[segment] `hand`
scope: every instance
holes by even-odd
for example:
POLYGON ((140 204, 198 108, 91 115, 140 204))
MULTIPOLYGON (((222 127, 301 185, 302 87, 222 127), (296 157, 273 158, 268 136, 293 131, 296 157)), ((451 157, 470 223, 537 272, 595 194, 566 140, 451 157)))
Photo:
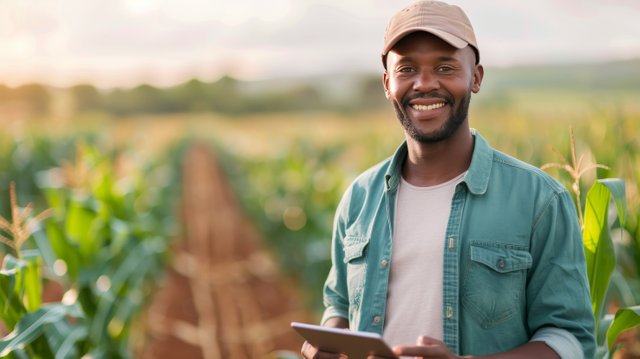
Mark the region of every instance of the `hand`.
POLYGON ((397 346, 393 347, 394 353, 398 356, 412 356, 416 358, 430 358, 453 359, 459 359, 461 358, 449 352, 448 347, 441 341, 426 336, 422 336, 418 338, 415 346, 397 346))
POLYGON ((348 357, 340 354, 339 354, 320 351, 309 343, 306 340, 302 346, 301 353, 304 359, 341 359, 348 357))

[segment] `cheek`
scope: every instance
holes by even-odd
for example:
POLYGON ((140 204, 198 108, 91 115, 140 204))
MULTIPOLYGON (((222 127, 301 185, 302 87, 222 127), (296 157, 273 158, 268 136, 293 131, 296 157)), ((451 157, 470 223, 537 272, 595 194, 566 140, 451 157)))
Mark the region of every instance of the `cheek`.
POLYGON ((395 98, 399 98, 398 99, 402 97, 405 91, 404 86, 400 82, 392 80, 391 79, 388 83, 388 89, 391 97, 395 98))

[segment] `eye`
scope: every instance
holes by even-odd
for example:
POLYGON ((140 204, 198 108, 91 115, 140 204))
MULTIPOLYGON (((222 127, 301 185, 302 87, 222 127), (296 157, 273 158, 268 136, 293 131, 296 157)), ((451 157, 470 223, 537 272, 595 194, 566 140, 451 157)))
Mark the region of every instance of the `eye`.
POLYGON ((414 72, 417 70, 413 67, 409 66, 402 66, 397 69, 397 72, 404 73, 409 73, 414 72))
POLYGON ((454 69, 452 66, 448 65, 441 65, 436 68, 436 72, 441 73, 448 73, 454 71, 454 69))

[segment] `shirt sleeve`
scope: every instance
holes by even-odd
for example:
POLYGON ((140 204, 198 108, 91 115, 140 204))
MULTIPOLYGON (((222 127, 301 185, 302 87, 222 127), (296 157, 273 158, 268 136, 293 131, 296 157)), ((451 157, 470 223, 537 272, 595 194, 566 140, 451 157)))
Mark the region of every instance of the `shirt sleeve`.
POLYGON ((544 327, 537 331, 530 340, 532 342, 537 341, 545 343, 557 353, 561 359, 580 359, 585 357, 580 342, 569 332, 563 329, 552 327, 544 327))
POLYGON ((343 241, 345 234, 349 200, 350 190, 347 190, 338 206, 334 220, 331 248, 331 259, 332 265, 324 285, 323 292, 323 302, 325 309, 320 323, 323 324, 329 319, 333 317, 340 317, 348 319, 349 303, 346 279, 346 267, 344 263, 344 258, 343 241))
MULTIPOLYGON (((590 358, 595 355, 595 320, 592 312, 581 231, 577 219, 575 208, 567 191, 551 193, 535 221, 534 230, 531 240, 531 253, 535 262, 527 275, 527 322, 531 334, 540 331, 541 338, 547 337, 550 327, 557 328, 567 332, 579 342, 582 353, 578 355, 570 354, 569 358, 585 357, 590 358)), ((556 335, 547 343, 564 357, 565 345, 553 346, 558 342, 569 342, 568 337, 559 331, 552 330, 556 335), (567 340, 560 340, 561 336, 567 340)), ((567 351, 574 347, 568 344, 567 351)))

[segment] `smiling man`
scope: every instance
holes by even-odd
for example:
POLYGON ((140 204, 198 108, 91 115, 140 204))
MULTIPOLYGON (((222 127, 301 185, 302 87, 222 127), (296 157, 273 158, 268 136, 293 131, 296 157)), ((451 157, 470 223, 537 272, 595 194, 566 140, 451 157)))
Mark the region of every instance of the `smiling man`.
MULTIPOLYGON (((384 90, 404 130, 406 140, 390 158, 360 175, 345 193, 336 213, 332 246, 332 267, 325 284, 323 325, 381 333, 397 355, 426 358, 455 358, 462 356, 496 358, 591 358, 594 354, 594 320, 591 309, 580 231, 572 202, 564 187, 538 169, 491 148, 478 132, 470 129, 468 115, 471 96, 480 90, 484 73, 474 32, 468 18, 459 7, 433 1, 419 1, 400 11, 391 20, 386 32, 382 54, 384 90)), ((306 342, 301 350, 305 358, 333 358, 336 354, 320 352, 306 342)))

